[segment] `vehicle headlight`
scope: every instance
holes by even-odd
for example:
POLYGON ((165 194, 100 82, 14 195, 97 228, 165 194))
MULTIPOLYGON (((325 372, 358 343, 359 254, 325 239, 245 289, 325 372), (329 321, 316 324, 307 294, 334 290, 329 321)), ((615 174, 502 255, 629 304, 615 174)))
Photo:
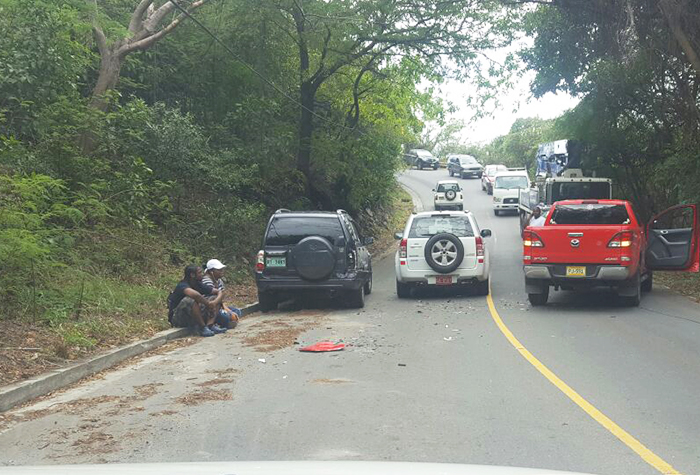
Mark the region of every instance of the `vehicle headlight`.
POLYGON ((496 202, 500 202, 503 200, 499 197, 493 197, 493 201, 496 202))

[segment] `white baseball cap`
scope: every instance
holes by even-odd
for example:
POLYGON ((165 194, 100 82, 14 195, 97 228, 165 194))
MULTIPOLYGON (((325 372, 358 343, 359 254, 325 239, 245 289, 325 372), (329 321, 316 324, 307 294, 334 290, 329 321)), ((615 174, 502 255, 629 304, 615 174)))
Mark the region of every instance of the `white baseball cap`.
POLYGON ((222 262, 217 259, 210 259, 206 264, 206 270, 212 270, 212 269, 216 270, 220 270, 226 267, 222 262))

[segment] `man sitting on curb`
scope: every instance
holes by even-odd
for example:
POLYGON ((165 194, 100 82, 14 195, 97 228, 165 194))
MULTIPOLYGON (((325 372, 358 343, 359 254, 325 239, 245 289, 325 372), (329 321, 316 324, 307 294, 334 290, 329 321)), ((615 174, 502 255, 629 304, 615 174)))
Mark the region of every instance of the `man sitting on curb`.
MULTIPOLYGON (((211 289, 210 293, 217 295, 223 293, 224 289, 224 283, 222 279, 224 271, 226 267, 219 259, 210 259, 206 264, 205 269, 205 273, 202 279, 202 285, 211 289)), ((235 328, 241 316, 240 309, 226 305, 222 301, 217 313, 217 323, 224 328, 235 328)))
POLYGON ((185 268, 183 280, 179 282, 169 297, 169 319, 172 327, 193 327, 201 336, 206 337, 212 336, 217 333, 222 333, 226 331, 215 324, 215 317, 224 295, 220 293, 212 299, 208 299, 205 295, 208 290, 201 285, 202 275, 201 269, 197 266, 190 265, 185 268))

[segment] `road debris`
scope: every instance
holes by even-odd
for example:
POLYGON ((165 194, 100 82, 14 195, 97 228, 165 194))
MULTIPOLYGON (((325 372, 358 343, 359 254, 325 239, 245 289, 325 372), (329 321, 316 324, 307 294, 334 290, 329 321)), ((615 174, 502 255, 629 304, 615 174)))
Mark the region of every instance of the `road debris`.
POLYGON ((444 337, 443 340, 448 341, 452 341, 453 338, 451 336, 449 337, 444 337))
POLYGON ((259 358, 258 361, 262 363, 266 363, 266 359, 264 358, 259 358))
POLYGON ((300 348, 299 351, 304 352, 327 352, 340 351, 346 348, 344 343, 334 343, 330 341, 322 341, 312 345, 300 348))

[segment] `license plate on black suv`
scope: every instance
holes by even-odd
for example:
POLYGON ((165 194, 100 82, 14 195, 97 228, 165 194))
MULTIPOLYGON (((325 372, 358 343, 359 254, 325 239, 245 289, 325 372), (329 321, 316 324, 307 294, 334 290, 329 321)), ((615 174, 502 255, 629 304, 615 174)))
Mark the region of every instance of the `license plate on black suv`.
POLYGON ((266 259, 266 267, 277 268, 282 267, 286 267, 286 257, 269 257, 267 258, 266 259))

